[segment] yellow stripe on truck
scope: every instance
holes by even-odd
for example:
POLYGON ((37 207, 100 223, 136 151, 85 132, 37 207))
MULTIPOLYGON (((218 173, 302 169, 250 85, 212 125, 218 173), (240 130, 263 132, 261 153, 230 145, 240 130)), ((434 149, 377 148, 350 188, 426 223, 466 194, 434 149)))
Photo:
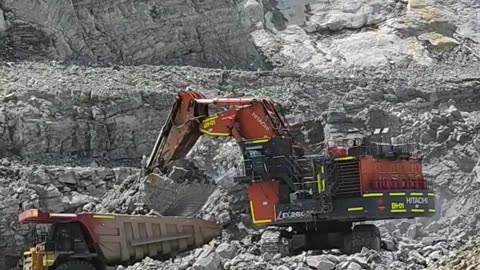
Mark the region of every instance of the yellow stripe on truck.
POLYGON ((98 219, 113 219, 116 217, 112 215, 93 215, 93 218, 98 219))
POLYGON ((364 208, 362 207, 355 207, 351 208, 348 208, 348 211, 351 212, 359 212, 364 210, 364 208))

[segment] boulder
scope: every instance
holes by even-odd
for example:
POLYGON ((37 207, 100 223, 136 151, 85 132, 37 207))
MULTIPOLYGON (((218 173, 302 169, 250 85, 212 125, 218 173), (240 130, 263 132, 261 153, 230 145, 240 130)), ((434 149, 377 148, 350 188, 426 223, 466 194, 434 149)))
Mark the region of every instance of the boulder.
POLYGON ((231 259, 236 256, 236 250, 235 246, 232 245, 227 243, 221 243, 216 249, 216 253, 223 259, 231 259))
POLYGON ((330 270, 335 269, 335 265, 332 261, 328 260, 325 256, 311 256, 306 258, 306 264, 311 267, 315 269, 326 270, 330 270))
POLYGON ((192 267, 193 270, 218 270, 222 269, 221 263, 221 259, 217 253, 215 252, 211 252, 211 253, 196 260, 192 267))

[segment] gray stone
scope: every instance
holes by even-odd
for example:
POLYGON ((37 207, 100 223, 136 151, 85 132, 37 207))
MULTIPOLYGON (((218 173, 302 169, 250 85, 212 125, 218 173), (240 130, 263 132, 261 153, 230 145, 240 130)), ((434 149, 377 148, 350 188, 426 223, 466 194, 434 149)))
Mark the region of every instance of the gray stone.
POLYGON ((431 236, 433 237, 422 237, 422 239, 421 241, 426 245, 432 245, 439 242, 444 241, 446 241, 445 237, 435 236, 431 236))
POLYGON ((221 260, 217 253, 215 252, 211 252, 210 254, 204 257, 198 258, 194 264, 193 263, 192 269, 197 270, 219 270, 222 268, 221 265, 221 260))
POLYGON ((434 260, 438 260, 443 257, 441 256, 443 255, 441 251, 437 250, 438 251, 435 251, 428 255, 429 258, 434 260))
POLYGON ((176 181, 184 180, 184 177, 190 172, 186 169, 181 167, 175 166, 173 166, 171 171, 168 177, 176 181))
POLYGON ((60 172, 58 175, 58 180, 63 183, 70 184, 77 184, 77 180, 73 171, 67 170, 63 172, 60 172))
POLYGON ((306 264, 311 267, 315 269, 327 270, 331 270, 335 268, 335 264, 323 256, 311 256, 306 258, 306 264))
POLYGON ((355 262, 350 262, 348 265, 347 270, 362 270, 362 267, 360 266, 361 265, 355 262))
POLYGON ((417 262, 418 263, 424 265, 426 264, 426 260, 425 257, 424 257, 418 252, 414 250, 415 251, 410 251, 409 254, 409 258, 411 258, 417 262))
POLYGON ((3 10, 0 9, 0 36, 3 36, 7 33, 5 33, 7 29, 7 25, 5 20, 3 10))
POLYGON ((410 225, 406 233, 408 238, 413 239, 415 239, 417 235, 417 226, 415 224, 411 224, 413 225, 410 225))
POLYGON ((454 119, 459 120, 463 119, 461 112, 453 105, 449 105, 451 106, 447 109, 447 113, 449 113, 454 119))
POLYGON ((221 243, 216 249, 216 253, 223 259, 231 259, 236 256, 236 250, 235 246, 231 245, 227 243, 221 243))

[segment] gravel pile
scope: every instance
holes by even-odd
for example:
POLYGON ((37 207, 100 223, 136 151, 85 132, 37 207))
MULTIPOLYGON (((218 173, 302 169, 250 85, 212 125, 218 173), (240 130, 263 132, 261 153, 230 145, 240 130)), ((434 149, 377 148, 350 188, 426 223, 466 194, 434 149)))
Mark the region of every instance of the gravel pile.
POLYGON ((448 269, 457 270, 461 269, 470 270, 480 269, 480 242, 477 240, 470 241, 461 248, 453 252, 447 258, 443 258, 436 263, 432 265, 429 269, 447 270, 448 269))

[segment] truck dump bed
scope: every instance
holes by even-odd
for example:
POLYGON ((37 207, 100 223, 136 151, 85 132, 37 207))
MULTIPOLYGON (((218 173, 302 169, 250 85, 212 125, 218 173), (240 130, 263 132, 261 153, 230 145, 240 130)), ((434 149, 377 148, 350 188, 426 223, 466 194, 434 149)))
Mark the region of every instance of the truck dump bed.
POLYGON ((221 234, 222 229, 219 225, 201 219, 177 217, 167 217, 109 214, 88 213, 72 214, 63 214, 45 213, 35 209, 23 212, 19 217, 19 221, 25 223, 40 223, 79 222, 92 238, 91 240, 98 248, 107 265, 130 264, 139 261, 148 256, 152 258, 165 258, 172 257, 179 253, 200 247, 221 234))

